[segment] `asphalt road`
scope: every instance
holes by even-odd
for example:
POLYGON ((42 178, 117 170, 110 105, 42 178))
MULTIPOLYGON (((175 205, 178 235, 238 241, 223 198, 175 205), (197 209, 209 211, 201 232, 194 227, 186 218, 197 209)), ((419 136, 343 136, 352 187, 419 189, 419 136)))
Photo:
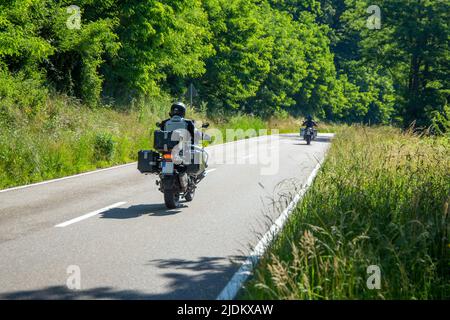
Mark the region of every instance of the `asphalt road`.
POLYGON ((0 193, 0 299, 215 299, 259 239, 290 201, 293 195, 306 180, 318 162, 323 159, 330 144, 331 135, 321 135, 309 147, 296 135, 282 135, 273 137, 263 137, 207 148, 211 158, 208 175, 200 184, 193 202, 183 203, 181 208, 174 210, 164 209, 163 196, 155 186, 156 176, 141 175, 133 164, 53 182, 0 193), (80 289, 68 289, 68 278, 70 286, 80 284, 80 289))

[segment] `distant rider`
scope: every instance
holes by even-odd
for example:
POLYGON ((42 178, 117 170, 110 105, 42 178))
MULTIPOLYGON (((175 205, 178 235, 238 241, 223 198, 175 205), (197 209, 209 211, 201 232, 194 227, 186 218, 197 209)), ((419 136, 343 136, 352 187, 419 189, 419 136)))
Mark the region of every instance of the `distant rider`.
POLYGON ((303 122, 303 126, 305 126, 307 128, 312 128, 317 127, 317 123, 314 121, 312 116, 310 115, 308 115, 306 121, 303 122))

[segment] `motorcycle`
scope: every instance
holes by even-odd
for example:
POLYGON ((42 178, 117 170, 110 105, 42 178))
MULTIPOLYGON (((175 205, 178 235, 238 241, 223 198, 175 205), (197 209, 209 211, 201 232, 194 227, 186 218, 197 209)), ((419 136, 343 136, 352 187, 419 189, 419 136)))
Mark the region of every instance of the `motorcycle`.
POLYGON ((302 128, 301 131, 300 135, 302 136, 307 143, 307 145, 310 145, 312 140, 315 140, 317 136, 317 130, 311 127, 306 127, 308 128, 302 128))
MULTIPOLYGON (((141 150, 138 154, 138 170, 144 174, 156 174, 160 178, 155 182, 164 196, 164 201, 167 208, 172 209, 179 207, 181 198, 184 198, 186 202, 191 202, 194 198, 197 186, 206 176, 206 171, 208 159, 208 154, 203 147, 192 145, 190 141, 185 140, 183 134, 177 130, 173 131, 166 131, 158 130, 154 132, 154 148, 158 151, 148 150, 141 150)), ((201 128, 206 129, 210 124, 204 124, 201 128)), ((204 132, 201 137, 205 137, 204 132)))

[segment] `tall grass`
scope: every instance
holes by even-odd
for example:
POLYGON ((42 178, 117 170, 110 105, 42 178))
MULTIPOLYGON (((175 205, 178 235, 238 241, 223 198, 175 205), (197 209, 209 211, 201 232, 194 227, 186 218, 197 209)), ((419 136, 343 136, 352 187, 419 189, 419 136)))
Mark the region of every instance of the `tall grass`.
POLYGON ((349 127, 338 132, 326 161, 314 184, 294 213, 283 232, 256 269, 254 278, 246 285, 241 297, 253 299, 450 299, 450 286, 449 259, 450 143, 445 139, 421 138, 410 133, 403 134, 392 128, 371 129, 362 127, 349 127), (366 283, 369 276, 367 267, 375 264, 381 268, 381 289, 370 290, 366 283))
POLYGON ((136 159, 137 150, 151 147, 150 136, 157 120, 157 112, 137 107, 127 112, 121 112, 106 107, 94 109, 90 109, 67 97, 60 96, 48 100, 44 109, 31 118, 22 113, 17 113, 14 120, 0 119, 0 189, 13 186, 32 183, 114 165, 130 162, 136 159))

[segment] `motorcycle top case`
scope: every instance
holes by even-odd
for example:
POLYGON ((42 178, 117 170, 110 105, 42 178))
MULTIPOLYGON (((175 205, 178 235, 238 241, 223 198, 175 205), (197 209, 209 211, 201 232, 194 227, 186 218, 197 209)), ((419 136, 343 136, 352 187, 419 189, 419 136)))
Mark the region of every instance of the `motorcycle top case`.
POLYGON ((142 173, 158 173, 159 171, 159 163, 158 161, 159 155, 158 153, 151 150, 142 150, 138 152, 138 170, 142 173))
POLYGON ((174 139, 174 142, 172 139, 172 135, 173 131, 168 131, 156 130, 154 133, 154 148, 159 151, 161 152, 165 152, 170 151, 179 143, 178 139, 174 139))

